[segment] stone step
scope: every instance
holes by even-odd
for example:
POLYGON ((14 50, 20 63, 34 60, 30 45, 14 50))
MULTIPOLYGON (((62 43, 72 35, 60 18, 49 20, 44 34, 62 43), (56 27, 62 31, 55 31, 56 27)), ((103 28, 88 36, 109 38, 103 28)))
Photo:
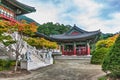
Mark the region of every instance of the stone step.
POLYGON ((81 56, 65 56, 61 55, 63 56, 54 56, 54 59, 84 59, 82 60, 86 59, 90 60, 92 56, 91 55, 87 56, 89 55, 81 56))

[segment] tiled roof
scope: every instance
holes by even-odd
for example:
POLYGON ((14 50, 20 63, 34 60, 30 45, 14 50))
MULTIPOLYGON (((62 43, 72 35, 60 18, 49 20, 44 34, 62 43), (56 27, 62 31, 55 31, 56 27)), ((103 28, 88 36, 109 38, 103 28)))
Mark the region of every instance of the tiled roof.
POLYGON ((67 32, 63 34, 57 35, 53 35, 47 36, 41 33, 37 33, 39 32, 35 33, 40 37, 43 37, 49 40, 60 42, 67 42, 71 41, 69 42, 78 41, 82 41, 86 40, 95 39, 96 36, 101 34, 100 30, 94 31, 89 32, 81 29, 76 26, 75 26, 67 32), (73 30, 77 30, 80 34, 74 35, 70 35, 69 33, 73 30))
POLYGON ((68 39, 76 39, 80 38, 78 39, 85 38, 89 37, 94 36, 100 33, 100 30, 97 31, 84 33, 80 35, 64 35, 66 34, 58 35, 51 35, 50 37, 54 38, 55 39, 63 39, 61 40, 68 39))

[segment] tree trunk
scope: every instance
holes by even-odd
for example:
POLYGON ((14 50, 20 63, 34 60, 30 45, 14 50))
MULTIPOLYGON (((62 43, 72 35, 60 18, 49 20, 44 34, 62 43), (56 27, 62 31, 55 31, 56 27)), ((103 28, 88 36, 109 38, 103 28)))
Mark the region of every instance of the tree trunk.
POLYGON ((16 60, 15 69, 14 67, 14 72, 16 72, 18 68, 18 60, 16 60))
POLYGON ((14 68, 14 72, 16 72, 18 68, 18 61, 19 63, 18 57, 18 53, 16 56, 16 63, 14 68))

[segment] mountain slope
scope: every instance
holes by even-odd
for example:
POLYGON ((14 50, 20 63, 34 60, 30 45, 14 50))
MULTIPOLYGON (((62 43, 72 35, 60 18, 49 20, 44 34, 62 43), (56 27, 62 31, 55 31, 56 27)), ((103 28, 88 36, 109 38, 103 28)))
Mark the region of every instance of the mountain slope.
POLYGON ((26 16, 20 15, 22 16, 18 16, 17 19, 20 20, 26 20, 28 24, 29 23, 34 22, 38 25, 41 25, 39 23, 32 19, 26 16))

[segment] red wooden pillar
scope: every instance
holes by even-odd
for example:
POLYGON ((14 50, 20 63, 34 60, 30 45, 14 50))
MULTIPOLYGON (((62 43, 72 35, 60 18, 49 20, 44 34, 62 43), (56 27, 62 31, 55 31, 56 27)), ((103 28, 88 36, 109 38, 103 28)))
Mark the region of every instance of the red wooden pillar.
POLYGON ((87 55, 90 55, 90 46, 88 42, 87 45, 87 55))
POLYGON ((62 45, 62 55, 64 55, 64 45, 62 45))
POLYGON ((74 43, 73 48, 73 54, 76 55, 76 43, 74 43))

